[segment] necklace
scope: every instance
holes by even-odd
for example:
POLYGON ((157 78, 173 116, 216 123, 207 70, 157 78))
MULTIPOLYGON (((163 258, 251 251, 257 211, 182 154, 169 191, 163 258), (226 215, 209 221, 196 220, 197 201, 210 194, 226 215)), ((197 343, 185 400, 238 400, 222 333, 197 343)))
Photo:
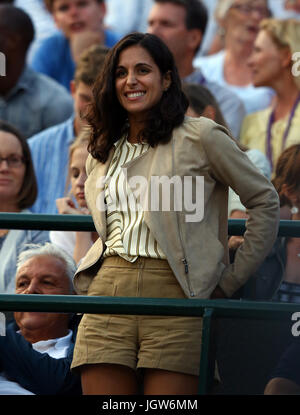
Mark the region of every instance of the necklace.
MULTIPOLYGON (((272 138, 271 130, 274 122, 275 114, 275 109, 274 109, 271 114, 269 118, 267 131, 266 150, 266 154, 268 159, 269 159, 271 165, 271 169, 273 172, 273 153, 271 144, 272 138)), ((294 104, 290 113, 287 126, 283 135, 282 142, 282 151, 285 147, 286 141, 290 130, 293 118, 295 114, 296 109, 300 101, 300 94, 299 94, 294 104)))

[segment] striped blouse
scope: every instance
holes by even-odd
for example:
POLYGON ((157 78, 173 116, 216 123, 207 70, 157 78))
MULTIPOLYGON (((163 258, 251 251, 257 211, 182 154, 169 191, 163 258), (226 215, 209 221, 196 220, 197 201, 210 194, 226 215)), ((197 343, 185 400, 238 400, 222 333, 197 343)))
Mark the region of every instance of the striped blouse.
POLYGON ((103 257, 118 255, 128 261, 133 263, 139 256, 163 259, 167 259, 151 233, 144 220, 144 214, 126 180, 126 176, 121 171, 122 166, 148 151, 149 145, 145 143, 132 144, 128 142, 125 136, 115 143, 116 149, 107 174, 108 181, 105 186, 105 197, 107 208, 107 233, 106 248, 103 257))

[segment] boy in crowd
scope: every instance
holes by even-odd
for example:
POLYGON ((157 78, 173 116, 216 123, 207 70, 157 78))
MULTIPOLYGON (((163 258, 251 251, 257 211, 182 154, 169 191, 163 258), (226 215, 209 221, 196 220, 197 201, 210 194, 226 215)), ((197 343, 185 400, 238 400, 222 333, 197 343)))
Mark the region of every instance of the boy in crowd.
POLYGON ((104 0, 44 0, 46 7, 52 15, 59 32, 44 40, 32 59, 32 67, 37 71, 45 74, 53 78, 63 85, 68 89, 70 88, 70 83, 74 76, 75 65, 71 50, 71 45, 74 39, 84 32, 94 32, 99 34, 99 41, 107 47, 111 47, 119 40, 120 36, 113 32, 104 28, 103 20, 106 13, 106 6, 104 0))

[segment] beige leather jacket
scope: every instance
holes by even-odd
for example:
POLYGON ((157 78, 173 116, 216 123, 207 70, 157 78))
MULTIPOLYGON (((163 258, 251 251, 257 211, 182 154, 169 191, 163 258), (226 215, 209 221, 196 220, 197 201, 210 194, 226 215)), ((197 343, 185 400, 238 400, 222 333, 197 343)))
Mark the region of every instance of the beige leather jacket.
MULTIPOLYGON (((147 152, 126 165, 128 181, 135 176, 144 176, 149 184, 152 176, 183 177, 204 177, 204 193, 196 203, 204 203, 203 219, 196 222, 186 221, 189 207, 170 211, 144 211, 144 219, 165 254, 173 272, 187 297, 192 298, 208 298, 218 283, 228 298, 247 281, 267 255, 276 239, 279 221, 279 199, 273 186, 256 168, 228 135, 227 130, 206 118, 186 118, 182 125, 174 130, 172 138, 169 143, 150 148, 147 152), (234 264, 229 264, 227 243, 228 235, 228 185, 232 188, 240 197, 249 214, 244 242, 237 252, 234 264)), ((104 182, 101 178, 105 177, 115 150, 111 150, 107 162, 103 164, 89 156, 87 163, 88 178, 85 185, 86 199, 100 237, 91 248, 81 262, 74 279, 76 291, 82 295, 87 294, 89 285, 101 264, 101 257, 106 239, 106 215, 104 209, 98 209, 104 197, 104 182)), ((197 200, 196 186, 192 186, 193 200, 197 200)), ((171 185, 171 198, 174 196, 171 185)))

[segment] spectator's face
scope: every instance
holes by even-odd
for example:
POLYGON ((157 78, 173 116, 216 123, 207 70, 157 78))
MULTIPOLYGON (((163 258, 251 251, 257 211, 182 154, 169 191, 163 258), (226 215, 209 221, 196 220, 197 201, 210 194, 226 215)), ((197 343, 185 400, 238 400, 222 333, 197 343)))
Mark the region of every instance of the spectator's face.
POLYGON ((163 40, 173 54, 176 64, 186 56, 186 52, 191 49, 194 52, 199 43, 201 38, 200 31, 192 30, 188 30, 186 26, 186 12, 184 7, 170 3, 155 3, 152 8, 149 15, 147 32, 156 35, 163 40), (199 35, 195 43, 195 35, 199 35))
MULTIPOLYGON (((43 255, 30 258, 23 265, 19 270, 16 276, 16 294, 31 294, 54 295, 70 295, 70 284, 69 279, 66 275, 66 268, 64 262, 58 258, 48 255, 43 255)), ((68 319, 68 315, 52 313, 38 312, 17 312, 14 314, 16 322, 20 329, 26 331, 43 333, 43 337, 47 338, 48 334, 53 338, 52 336, 60 337, 60 332, 65 330, 68 319)))
POLYGON ((290 58, 289 48, 279 49, 270 36, 265 30, 261 30, 256 38, 253 51, 248 62, 252 72, 253 82, 254 86, 273 86, 276 82, 280 82, 282 76, 282 72, 285 68, 290 66, 291 59, 290 58))
POLYGON ((253 43, 259 30, 259 24, 261 20, 269 16, 269 11, 267 7, 267 0, 236 0, 228 11, 223 21, 223 24, 226 34, 228 40, 233 37, 244 43, 253 43))
POLYGON ((105 13, 105 3, 99 3, 95 0, 55 0, 53 6, 53 11, 52 11, 55 22, 58 28, 62 30, 67 38, 71 38, 75 34, 85 31, 100 31, 102 28, 102 24, 105 13))
POLYGON ((22 187, 26 168, 22 158, 23 156, 22 148, 20 143, 16 136, 8 132, 0 131, 0 157, 7 159, 0 162, 0 203, 5 201, 13 206, 17 204, 17 197, 22 187))
POLYGON ((92 91, 92 87, 85 84, 86 83, 80 82, 77 85, 76 83, 72 81, 71 84, 71 91, 74 101, 74 110, 76 122, 80 125, 80 129, 84 123, 83 117, 85 116, 87 109, 88 105, 91 103, 93 96, 92 91))
POLYGON ((87 207, 84 191, 84 185, 87 178, 86 170, 85 166, 87 157, 88 157, 88 152, 86 146, 77 147, 73 152, 71 159, 70 168, 71 186, 71 190, 77 202, 79 207, 87 207))
POLYGON ((163 77, 158 67, 146 49, 140 46, 131 46, 121 52, 119 57, 119 61, 116 68, 115 78, 116 94, 121 105, 127 112, 130 120, 143 121, 148 111, 156 105, 160 100, 165 89, 169 86, 170 82, 167 75, 163 77))

